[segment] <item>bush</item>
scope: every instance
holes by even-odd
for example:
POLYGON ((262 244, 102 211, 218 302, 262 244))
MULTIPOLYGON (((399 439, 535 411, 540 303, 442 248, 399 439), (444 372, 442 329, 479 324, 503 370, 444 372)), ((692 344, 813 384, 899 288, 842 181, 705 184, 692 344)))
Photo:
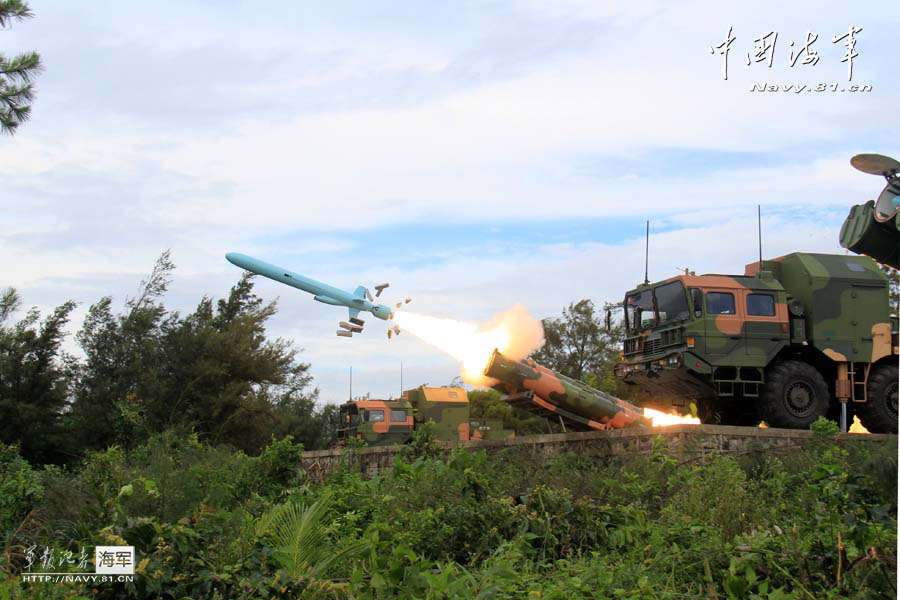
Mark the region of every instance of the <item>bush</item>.
MULTIPOLYGON (((57 547, 130 544, 138 549, 139 575, 133 584, 59 587, 47 596, 139 597, 518 598, 684 598, 759 599, 892 597, 896 565, 896 446, 846 443, 825 432, 805 448, 753 453, 737 458, 708 456, 683 463, 657 442, 649 454, 607 459, 590 451, 543 456, 530 447, 509 448, 495 454, 433 448, 426 437, 378 477, 365 480, 358 471, 346 467, 321 484, 305 482, 297 464, 301 447, 290 438, 274 441, 257 457, 201 443, 193 436, 169 432, 130 452, 115 448, 89 456, 78 473, 49 469, 38 475, 6 448, 2 468, 17 475, 2 480, 37 484, 44 496, 18 492, 33 486, 12 485, 17 515, 37 502, 42 513, 76 525, 57 530, 57 547), (278 538, 258 523, 295 505, 318 506, 313 543, 292 540, 290 527, 278 538), (296 547, 327 562, 319 571, 285 561, 284 549, 296 547)), ((0 583, 0 597, 27 597, 29 588, 11 581, 0 583)), ((296 511, 295 523, 303 522, 303 511, 296 511)))
POLYGON ((42 497, 43 491, 39 473, 33 470, 29 463, 21 457, 16 446, 0 444, 0 530, 5 541, 19 525, 23 519, 36 505, 42 497))

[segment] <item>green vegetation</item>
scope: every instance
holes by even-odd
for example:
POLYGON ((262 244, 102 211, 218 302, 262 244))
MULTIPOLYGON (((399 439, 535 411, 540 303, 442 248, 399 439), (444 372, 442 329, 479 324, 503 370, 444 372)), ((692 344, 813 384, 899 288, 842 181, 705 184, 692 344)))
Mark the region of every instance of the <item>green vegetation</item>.
POLYGON ((424 432, 382 476, 364 480, 353 466, 354 449, 347 449, 347 466, 322 483, 311 482, 297 466, 301 447, 290 439, 274 442, 256 456, 202 442, 196 434, 158 433, 139 446, 92 452, 77 468, 33 470, 10 446, 0 451, 0 512, 4 561, 0 581, 0 598, 146 597, 189 598, 562 598, 748 599, 895 598, 897 529, 897 445, 834 442, 831 422, 817 423, 818 436, 805 448, 788 452, 757 452, 686 461, 657 446, 650 454, 610 460, 587 452, 538 458, 528 449, 510 449, 494 455, 461 450, 439 453, 424 432), (132 584, 42 584, 21 582, 29 546, 79 553, 82 547, 127 543, 137 547, 138 574, 132 584))
POLYGON ((0 442, 19 445, 22 456, 33 464, 76 464, 87 452, 115 446, 131 449, 158 433, 174 429, 196 433, 199 439, 256 454, 273 439, 291 435, 308 448, 328 447, 334 435, 334 407, 315 408, 318 390, 313 388, 308 364, 298 361, 298 350, 284 339, 267 340, 264 326, 277 310, 274 302, 266 304, 253 293, 253 277, 244 274, 223 299, 201 298, 195 310, 184 316, 162 305, 174 267, 167 252, 162 255, 134 298, 127 299, 121 312, 116 312, 109 296, 92 305, 76 338, 84 356, 76 359, 62 350, 66 326, 76 303, 67 301, 44 318, 34 308, 16 323, 11 323, 22 302, 14 289, 0 294, 0 442))
MULTIPOLYGON (((40 57, 37 52, 26 52, 8 58, 0 52, 0 133, 13 134, 22 123, 29 119, 34 93, 33 79, 42 69, 40 57)), ((20 22, 33 16, 28 4, 22 0, 0 0, 0 30, 9 28, 13 22, 20 22)))

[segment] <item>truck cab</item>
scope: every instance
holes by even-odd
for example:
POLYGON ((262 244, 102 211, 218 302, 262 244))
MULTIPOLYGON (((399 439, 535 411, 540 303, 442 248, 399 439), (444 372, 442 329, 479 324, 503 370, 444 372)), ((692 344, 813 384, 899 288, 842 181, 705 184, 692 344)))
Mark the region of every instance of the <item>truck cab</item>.
POLYGON ((412 404, 404 399, 376 400, 366 398, 347 402, 339 407, 339 417, 340 423, 336 433, 340 444, 349 439, 361 439, 368 443, 389 444, 402 443, 411 438, 414 429, 412 404))

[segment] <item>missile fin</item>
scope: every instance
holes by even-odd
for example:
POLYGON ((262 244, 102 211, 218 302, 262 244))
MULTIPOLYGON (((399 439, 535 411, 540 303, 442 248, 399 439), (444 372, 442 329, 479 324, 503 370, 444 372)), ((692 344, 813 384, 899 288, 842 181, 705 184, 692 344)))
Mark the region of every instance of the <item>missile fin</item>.
POLYGON ((341 330, 336 332, 336 335, 340 337, 352 337, 352 332, 348 331, 345 331, 341 330))

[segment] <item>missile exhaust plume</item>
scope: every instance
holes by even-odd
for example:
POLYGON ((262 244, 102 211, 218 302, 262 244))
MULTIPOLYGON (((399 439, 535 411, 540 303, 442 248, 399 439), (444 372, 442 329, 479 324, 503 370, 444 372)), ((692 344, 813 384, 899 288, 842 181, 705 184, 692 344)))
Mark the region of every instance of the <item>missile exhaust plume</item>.
POLYGON ((653 427, 683 424, 701 424, 700 418, 696 417, 664 412, 649 408, 644 407, 642 410, 645 417, 652 420, 653 427))
POLYGON ((429 316, 400 310, 394 311, 393 322, 403 330, 416 336, 430 345, 445 352, 459 361, 462 366, 462 375, 465 382, 477 386, 491 385, 494 381, 482 375, 495 348, 512 360, 520 360, 544 345, 543 327, 541 322, 529 314, 523 305, 516 305, 509 310, 496 316, 488 323, 483 325, 454 319, 429 316))

